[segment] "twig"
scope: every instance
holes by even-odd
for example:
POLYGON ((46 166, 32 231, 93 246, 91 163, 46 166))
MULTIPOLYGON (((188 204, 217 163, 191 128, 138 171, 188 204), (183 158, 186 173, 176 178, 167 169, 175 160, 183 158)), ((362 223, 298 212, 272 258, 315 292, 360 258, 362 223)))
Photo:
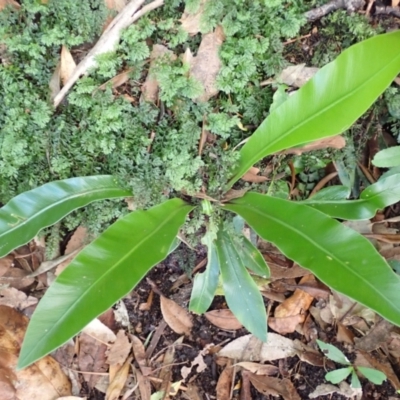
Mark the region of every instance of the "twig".
POLYGON ((353 12, 357 10, 362 9, 364 5, 364 0, 333 0, 328 3, 304 13, 305 18, 310 22, 321 18, 329 13, 339 9, 345 9, 349 12, 353 12))
POLYGON ((103 33, 96 44, 83 60, 79 63, 66 83, 59 93, 55 97, 53 103, 55 108, 60 104, 68 92, 82 75, 88 73, 89 69, 97 66, 96 57, 107 52, 114 51, 120 39, 122 30, 126 28, 146 13, 163 5, 164 1, 162 0, 156 0, 139 10, 145 0, 131 0, 120 12, 114 19, 103 33))

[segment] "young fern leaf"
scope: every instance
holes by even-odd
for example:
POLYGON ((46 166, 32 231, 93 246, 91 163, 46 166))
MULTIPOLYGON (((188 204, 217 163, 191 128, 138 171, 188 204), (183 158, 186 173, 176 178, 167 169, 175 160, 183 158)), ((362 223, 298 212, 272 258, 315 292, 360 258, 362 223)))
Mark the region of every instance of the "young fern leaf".
POLYGON ((18 369, 24 368, 60 346, 82 330, 88 323, 110 307, 135 287, 152 267, 165 258, 170 250, 176 236, 187 215, 194 208, 180 199, 173 199, 145 211, 135 211, 116 222, 93 242, 81 251, 78 255, 49 288, 39 304, 32 317, 25 336, 18 363, 18 369))
POLYGON ((395 324, 400 325, 400 305, 398 300, 400 289, 400 277, 396 275, 370 242, 358 233, 326 215, 303 204, 295 203, 285 200, 255 193, 247 193, 244 197, 235 200, 225 205, 225 209, 232 211, 242 216, 253 229, 264 239, 276 245, 282 253, 302 266, 310 270, 323 282, 332 288, 350 297, 373 310, 395 324))
POLYGON ((400 70, 400 31, 376 36, 352 46, 323 68, 299 90, 271 113, 257 129, 240 151, 240 161, 230 180, 227 185, 227 190, 248 171, 250 167, 266 156, 273 153, 309 142, 341 133, 353 124, 372 104, 377 98, 391 83, 400 70))
POLYGON ((95 201, 113 198, 121 198, 131 196, 131 192, 122 188, 112 176, 106 175, 81 177, 52 182, 16 196, 0 209, 0 257, 4 256, 14 249, 29 242, 40 230, 55 223, 76 209, 95 201))

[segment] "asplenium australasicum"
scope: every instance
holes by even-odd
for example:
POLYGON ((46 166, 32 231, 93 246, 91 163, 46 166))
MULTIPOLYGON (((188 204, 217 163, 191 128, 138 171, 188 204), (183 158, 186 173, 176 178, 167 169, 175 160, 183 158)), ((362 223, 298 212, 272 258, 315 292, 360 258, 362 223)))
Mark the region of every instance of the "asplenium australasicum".
MULTIPOLYGON (((220 278, 227 303, 240 322, 257 337, 265 341, 267 337, 267 317, 262 297, 248 270, 265 277, 270 273, 261 255, 251 242, 245 239, 240 240, 223 226, 236 213, 262 238, 275 244, 284 255, 313 272, 321 281, 372 309, 393 323, 400 325, 400 279, 366 238, 334 219, 369 219, 380 209, 400 200, 400 175, 393 175, 370 186, 362 192, 359 200, 331 200, 327 195, 299 203, 249 191, 241 197, 225 201, 232 193, 228 191, 250 167, 267 155, 322 138, 332 136, 348 128, 390 84, 400 70, 400 31, 375 37, 351 47, 317 73, 314 78, 278 107, 274 109, 239 151, 239 160, 230 178, 221 184, 222 194, 216 199, 208 198, 202 202, 206 232, 202 241, 208 248, 208 263, 204 272, 196 275, 190 304, 192 312, 202 313, 210 306, 220 278)), ((78 254, 71 264, 59 275, 40 302, 30 322, 21 351, 18 367, 23 368, 57 348, 77 333, 87 324, 134 288, 151 268, 166 257, 175 248, 178 231, 198 202, 186 195, 170 199, 145 211, 137 210, 121 218, 78 254)), ((93 201, 131 196, 132 192, 123 188, 116 179, 107 174, 56 181, 17 196, 0 210, 0 257, 29 241, 42 228, 53 224, 72 211, 93 201)))

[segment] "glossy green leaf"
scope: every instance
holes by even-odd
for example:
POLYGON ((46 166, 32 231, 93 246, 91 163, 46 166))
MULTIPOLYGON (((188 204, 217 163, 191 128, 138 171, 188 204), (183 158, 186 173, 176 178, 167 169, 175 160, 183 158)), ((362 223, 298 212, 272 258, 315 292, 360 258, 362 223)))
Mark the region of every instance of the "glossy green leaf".
POLYGON ((196 274, 194 279, 189 308, 190 311, 200 314, 205 313, 208 309, 213 301, 218 284, 219 274, 219 263, 214 240, 215 233, 208 231, 202 241, 207 247, 207 265, 204 272, 196 274))
POLYGON ((371 243, 358 233, 326 215, 305 205, 254 193, 248 194, 225 205, 225 209, 232 211, 242 216, 247 222, 262 238, 271 242, 277 246, 282 253, 302 266, 309 269, 323 282, 332 288, 352 298, 375 311, 394 324, 400 325, 400 279, 375 249, 371 243))
POLYGON ((333 384, 336 384, 341 382, 347 378, 353 371, 353 367, 346 367, 329 372, 325 375, 325 379, 333 384))
POLYGON ((338 363, 346 365, 350 365, 350 363, 344 353, 335 346, 323 342, 317 339, 317 343, 319 347, 326 357, 335 362, 338 363))
POLYGON ((380 151, 375 155, 372 161, 373 164, 378 167, 383 168, 388 168, 400 166, 400 146, 396 146, 394 147, 388 148, 380 151))
POLYGON ((267 338, 267 318, 264 303, 261 294, 254 281, 249 274, 236 248, 236 244, 229 234, 220 229, 217 236, 216 246, 219 262, 224 293, 226 301, 230 309, 245 328, 261 340, 265 342, 267 338))
POLYGON ((359 200, 337 200, 335 201, 314 199, 313 197, 303 203, 319 210, 332 217, 349 220, 366 220, 374 217, 377 211, 397 202, 400 201, 400 174, 392 175, 386 178, 382 179, 366 188, 361 194, 359 200))
POLYGON ((234 242, 235 242, 237 251, 241 258, 242 262, 245 266, 256 274, 264 278, 268 278, 270 275, 270 271, 268 266, 264 258, 257 248, 245 237, 243 236, 238 238, 237 237, 233 238, 234 242))
POLYGON ((177 234, 187 215, 193 207, 179 199, 173 199, 146 211, 134 211, 115 223, 93 242, 82 250, 67 268, 63 271, 49 288, 39 304, 32 317, 25 336, 17 368, 24 368, 60 346, 75 335, 91 321, 132 290, 152 267, 166 257, 177 234))
POLYGON ((355 45, 346 50, 334 61, 324 67, 309 81, 292 96, 272 112, 263 122, 250 138, 240 151, 240 161, 227 187, 229 188, 253 165, 267 155, 322 138, 332 136, 342 132, 352 125, 372 104, 378 97, 391 83, 400 70, 400 30, 371 38, 355 45))
POLYGON ((348 199, 351 193, 350 189, 346 186, 342 185, 335 185, 324 188, 316 193, 315 195, 304 201, 304 203, 311 202, 321 201, 344 200, 348 199))
POLYGON ((0 258, 14 249, 30 241, 40 230, 53 224, 76 209, 85 206, 91 202, 106 199, 132 196, 131 192, 121 188, 112 176, 105 175, 74 178, 48 183, 35 189, 23 193, 10 200, 5 206, 0 209, 0 258))
POLYGON ((387 378, 385 374, 378 370, 366 367, 357 367, 357 370, 360 372, 371 382, 378 385, 381 385, 387 378))

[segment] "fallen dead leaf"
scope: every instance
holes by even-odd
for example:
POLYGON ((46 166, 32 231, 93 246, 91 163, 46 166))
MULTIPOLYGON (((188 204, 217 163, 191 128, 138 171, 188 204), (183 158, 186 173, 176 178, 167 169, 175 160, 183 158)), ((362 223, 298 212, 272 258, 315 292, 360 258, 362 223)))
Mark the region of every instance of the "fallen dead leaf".
POLYGON ((149 366, 148 368, 147 362, 144 345, 143 344, 138 337, 134 336, 135 335, 130 335, 130 337, 132 344, 133 351, 135 358, 135 359, 138 364, 143 375, 146 376, 150 374, 152 370, 149 366))
POLYGON ((184 336, 179 337, 172 345, 168 347, 167 351, 165 353, 163 361, 162 366, 159 373, 159 379, 161 379, 161 383, 157 385, 157 389, 165 393, 169 393, 172 381, 172 370, 175 357, 176 346, 182 344, 184 336))
POLYGON ((116 336, 115 342, 108 348, 107 355, 107 363, 110 365, 117 365, 121 366, 127 358, 131 350, 131 345, 127 336, 124 330, 119 330, 116 336))
POLYGON ((101 342, 106 344, 115 342, 116 336, 112 330, 104 324, 97 318, 96 318, 87 325, 82 331, 84 333, 88 335, 101 342))
POLYGON ((187 310, 180 306, 175 302, 163 296, 160 296, 161 311, 164 318, 169 327, 175 332, 179 334, 184 334, 188 336, 190 335, 193 326, 192 319, 187 310))
POLYGON ((218 380, 216 388, 217 398, 219 400, 230 400, 231 398, 231 388, 234 377, 233 375, 235 370, 232 368, 232 364, 230 360, 224 369, 221 373, 218 380))
POLYGON ((377 323, 368 331, 366 335, 360 338, 355 338, 355 348, 367 352, 371 352, 378 349, 378 348, 387 343, 390 338, 391 333, 394 329, 393 324, 383 319, 382 319, 377 323))
POLYGON ((182 16, 180 20, 182 28, 191 36, 195 35, 200 32, 200 24, 205 5, 208 0, 201 0, 197 9, 194 13, 189 13, 186 6, 182 16))
POLYGON ((202 40, 198 49, 196 57, 191 57, 189 48, 185 58, 190 63, 190 75, 201 83, 204 89, 203 94, 197 97, 194 101, 205 102, 215 95, 219 92, 216 85, 216 79, 222 65, 219 56, 219 48, 225 39, 222 26, 217 26, 214 32, 203 35, 202 40))
MULTIPOLYGON (((16 367, 20 348, 26 328, 29 322, 27 318, 12 308, 7 306, 0 305, 0 390, 5 390, 4 395, 5 400, 13 391, 15 396, 9 399, 28 400, 52 400, 61 396, 71 395, 71 388, 68 379, 62 371, 58 363, 50 356, 45 357, 34 364, 20 371, 16 371, 16 367)), ((3 400, 3 392, 1 394, 3 400)))
POLYGON ((60 92, 61 88, 60 82, 61 80, 60 76, 61 62, 58 62, 58 63, 50 79, 49 83, 50 95, 50 100, 51 98, 52 102, 59 92, 60 92))
MULTIPOLYGON (((107 346, 94 338, 84 333, 83 333, 78 337, 79 343, 78 364, 79 370, 88 372, 101 373, 107 372, 106 355, 107 346)), ((100 374, 93 374, 90 373, 82 375, 90 388, 95 387, 100 378, 100 374)))
POLYGON ((62 82, 64 86, 65 84, 72 75, 76 67, 76 64, 70 52, 67 48, 67 47, 63 45, 61 50, 60 69, 60 74, 61 82, 62 82))
POLYGON ((38 299, 32 296, 28 296, 23 292, 11 287, 0 289, 0 305, 6 305, 13 308, 17 309, 21 311, 28 307, 32 306, 37 304, 38 299))
POLYGON ((115 76, 103 84, 98 87, 95 91, 100 90, 104 90, 109 86, 111 86, 113 90, 114 89, 115 89, 127 82, 130 78, 130 74, 133 70, 133 68, 129 68, 131 69, 126 70, 115 76))
POLYGON ((241 179, 247 182, 256 183, 260 183, 264 182, 268 180, 268 178, 264 176, 257 175, 249 171, 248 170, 241 178, 241 179))
POLYGON ((336 393, 345 397, 357 400, 361 398, 362 393, 361 389, 355 389, 351 388, 349 384, 344 381, 340 383, 339 387, 331 384, 322 384, 317 386, 313 392, 309 394, 309 399, 318 399, 322 396, 327 396, 336 393))
POLYGON ((0 276, 3 276, 14 264, 14 256, 10 254, 10 255, 0 258, 0 276))
POLYGON ((252 373, 258 375, 277 375, 279 372, 279 368, 273 365, 255 363, 253 362, 240 362, 236 364, 235 365, 239 366, 252 373))
POLYGON ((215 310, 207 312, 204 315, 212 324, 222 329, 231 330, 237 330, 242 328, 242 325, 237 319, 234 315, 231 310, 227 309, 221 309, 219 310, 215 310))
MULTIPOLYGON (((119 397, 124 387, 127 380, 130 368, 131 360, 132 362, 132 357, 129 357, 118 371, 115 376, 110 383, 109 387, 107 388, 106 395, 106 400, 117 400, 119 397)), ((118 335, 117 338, 118 341, 118 335)))
POLYGON ((276 80, 277 81, 286 85, 299 88, 305 84, 309 80, 318 72, 319 68, 311 67, 306 67, 305 64, 298 64, 300 65, 290 66, 283 70, 276 80))
POLYGON ((251 334, 240 337, 229 343, 221 350, 219 351, 218 355, 222 357, 227 357, 239 361, 271 361, 296 355, 297 351, 292 340, 272 332, 269 331, 266 344, 261 342, 261 349, 256 349, 251 354, 247 353, 247 357, 243 358, 243 354, 253 336, 251 334))
POLYGON ((294 386, 289 379, 283 379, 275 378, 267 376, 256 375, 249 372, 250 381, 255 388, 261 393, 265 395, 278 396, 282 396, 286 400, 301 400, 301 399, 294 386))
MULTIPOLYGON (((296 289, 293 294, 293 295, 288 298, 276 308, 273 318, 269 318, 268 323, 269 326, 276 331, 283 334, 287 333, 291 333, 295 331, 298 324, 300 324, 304 322, 306 316, 305 312, 309 309, 314 298, 306 292, 300 289, 296 289)), ((304 284, 315 281, 314 276, 310 274, 305 276, 301 279, 300 284, 304 284)))
POLYGON ((146 378, 144 377, 140 371, 133 367, 134 372, 135 372, 138 384, 139 385, 140 399, 146 399, 146 400, 150 399, 151 395, 151 388, 150 381, 146 378))

